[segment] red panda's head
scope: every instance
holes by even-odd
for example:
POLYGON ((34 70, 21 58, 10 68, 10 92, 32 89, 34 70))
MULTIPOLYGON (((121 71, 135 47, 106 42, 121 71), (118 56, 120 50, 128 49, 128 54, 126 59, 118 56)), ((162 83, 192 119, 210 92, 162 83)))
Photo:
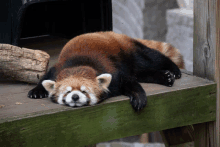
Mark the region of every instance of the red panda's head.
POLYGON ((98 76, 93 75, 92 77, 91 73, 86 78, 86 75, 78 74, 75 73, 64 78, 61 78, 61 80, 57 80, 56 82, 51 80, 45 80, 41 83, 44 87, 49 93, 49 97, 59 104, 66 104, 70 106, 94 105, 98 103, 100 99, 101 94, 108 91, 108 87, 110 83, 112 78, 111 74, 106 73, 98 76))

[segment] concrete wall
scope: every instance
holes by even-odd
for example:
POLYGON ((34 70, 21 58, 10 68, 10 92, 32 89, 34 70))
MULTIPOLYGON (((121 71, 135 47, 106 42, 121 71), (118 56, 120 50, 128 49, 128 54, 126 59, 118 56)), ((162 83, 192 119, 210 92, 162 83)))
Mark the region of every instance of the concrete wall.
POLYGON ((131 37, 138 38, 142 38, 161 41, 165 41, 167 31, 166 16, 166 10, 174 8, 178 8, 178 6, 176 0, 112 0, 113 18, 113 30, 114 32, 126 34, 131 37))
POLYGON ((166 40, 167 27, 166 16, 166 11, 169 9, 178 8, 178 5, 176 0, 145 0, 145 7, 143 11, 144 29, 143 28, 144 34, 144 38, 147 39, 153 40, 164 41, 166 40))
POLYGON ((193 48, 193 15, 192 17, 193 0, 112 0, 113 16, 113 30, 114 32, 126 34, 131 37, 137 38, 141 38, 160 41, 168 42, 180 50, 184 57, 184 60, 186 64, 186 69, 189 71, 193 71, 193 56, 192 52, 193 48))
POLYGON ((189 9, 182 8, 180 9, 167 10, 167 14, 168 32, 166 38, 166 42, 168 42, 172 44, 174 46, 179 49, 184 58, 186 69, 187 70, 193 72, 193 26, 193 10, 189 9))
POLYGON ((144 0, 112 0, 113 18, 113 31, 117 33, 122 33, 127 35, 131 37, 138 38, 143 38, 143 24, 144 26, 143 19, 143 14, 142 10, 144 9, 144 0))

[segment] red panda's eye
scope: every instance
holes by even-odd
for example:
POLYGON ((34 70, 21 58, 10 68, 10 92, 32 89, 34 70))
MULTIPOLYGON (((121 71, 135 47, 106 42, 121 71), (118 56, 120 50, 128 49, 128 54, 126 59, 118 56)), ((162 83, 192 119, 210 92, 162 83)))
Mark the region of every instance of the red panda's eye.
POLYGON ((67 91, 67 94, 71 92, 72 91, 67 91))
POLYGON ((87 93, 85 92, 87 91, 82 91, 83 94, 87 93))

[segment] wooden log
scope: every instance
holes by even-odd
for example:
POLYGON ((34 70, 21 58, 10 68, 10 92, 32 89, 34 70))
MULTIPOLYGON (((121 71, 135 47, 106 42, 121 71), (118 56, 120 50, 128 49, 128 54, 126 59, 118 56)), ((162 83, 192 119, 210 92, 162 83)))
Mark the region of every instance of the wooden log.
POLYGON ((31 83, 38 83, 39 79, 45 74, 49 61, 50 56, 46 52, 39 50, 35 50, 24 48, 22 48, 8 44, 0 44, 0 72, 3 76, 5 78, 13 80, 26 82, 31 83))

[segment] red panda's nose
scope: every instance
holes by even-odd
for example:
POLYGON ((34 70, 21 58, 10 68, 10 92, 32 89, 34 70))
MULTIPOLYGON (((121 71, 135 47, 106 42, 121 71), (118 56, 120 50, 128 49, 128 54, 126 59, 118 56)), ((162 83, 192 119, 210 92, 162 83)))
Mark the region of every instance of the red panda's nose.
POLYGON ((75 93, 72 97, 73 102, 74 101, 77 101, 79 98, 80 97, 76 94, 75 93))

